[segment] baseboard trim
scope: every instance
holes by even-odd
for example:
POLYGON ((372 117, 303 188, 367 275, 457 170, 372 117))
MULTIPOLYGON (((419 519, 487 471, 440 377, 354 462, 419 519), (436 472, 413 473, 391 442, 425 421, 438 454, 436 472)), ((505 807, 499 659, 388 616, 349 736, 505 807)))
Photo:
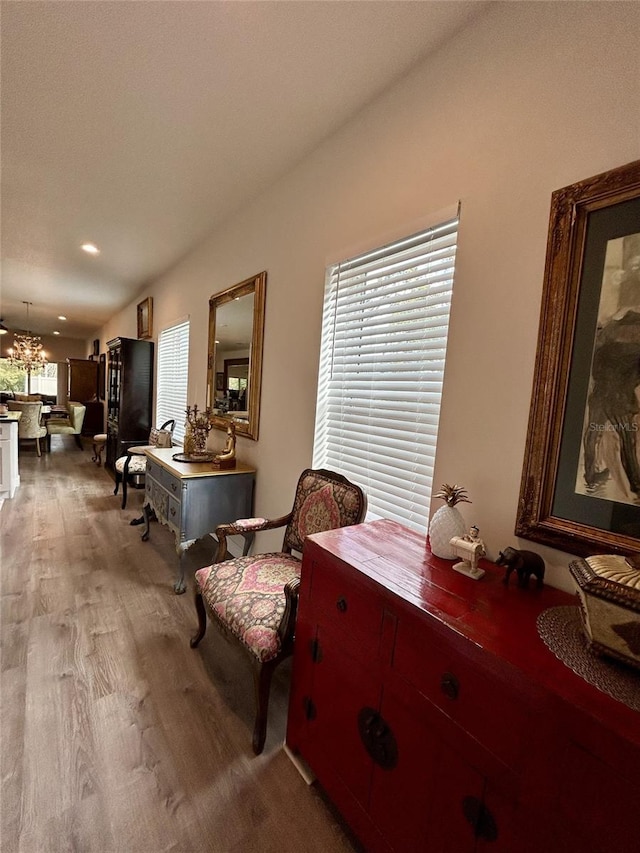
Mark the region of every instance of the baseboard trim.
POLYGON ((304 760, 290 750, 286 743, 283 743, 283 750, 299 773, 307 785, 311 785, 315 782, 316 778, 312 771, 304 760))

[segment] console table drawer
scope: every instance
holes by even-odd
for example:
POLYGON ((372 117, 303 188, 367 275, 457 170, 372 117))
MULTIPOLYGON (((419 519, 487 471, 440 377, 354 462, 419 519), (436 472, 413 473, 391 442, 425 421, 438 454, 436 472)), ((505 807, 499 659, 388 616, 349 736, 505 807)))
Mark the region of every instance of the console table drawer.
POLYGON ((167 520, 169 500, 169 496, 166 490, 155 480, 146 477, 145 488, 146 497, 153 505, 157 515, 162 521, 167 520))
POLYGON ((156 463, 147 457, 146 472, 146 479, 152 478, 158 482, 161 482, 162 478, 162 468, 156 463))
POLYGON ((166 470, 162 470, 162 474, 163 476, 162 483, 169 493, 171 495, 175 497, 179 500, 181 492, 181 481, 166 470))
POLYGON ((165 488, 172 495, 179 497, 181 490, 181 481, 169 471, 163 468, 151 459, 147 458, 146 479, 150 478, 165 488))
POLYGON ((169 494, 168 496, 168 500, 167 523, 174 533, 179 533, 181 526, 181 503, 169 494))

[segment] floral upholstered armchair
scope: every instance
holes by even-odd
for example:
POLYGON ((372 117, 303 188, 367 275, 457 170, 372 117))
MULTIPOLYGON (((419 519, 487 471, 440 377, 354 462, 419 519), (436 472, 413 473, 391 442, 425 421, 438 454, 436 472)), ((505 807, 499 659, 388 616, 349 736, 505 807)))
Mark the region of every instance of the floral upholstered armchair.
POLYGON ((301 559, 292 552, 301 554, 306 536, 323 531, 360 523, 365 518, 367 502, 362 490, 341 475, 327 470, 306 469, 298 481, 292 512, 273 521, 262 518, 240 520, 216 527, 218 546, 215 564, 198 570, 195 575, 195 604, 198 617, 198 629, 190 643, 194 649, 205 635, 208 613, 229 638, 238 642, 249 655, 253 666, 256 703, 256 715, 252 744, 254 752, 258 754, 263 750, 266 734, 268 706, 272 674, 278 664, 292 653, 300 576, 301 559), (227 536, 285 527, 282 551, 228 559, 227 536))

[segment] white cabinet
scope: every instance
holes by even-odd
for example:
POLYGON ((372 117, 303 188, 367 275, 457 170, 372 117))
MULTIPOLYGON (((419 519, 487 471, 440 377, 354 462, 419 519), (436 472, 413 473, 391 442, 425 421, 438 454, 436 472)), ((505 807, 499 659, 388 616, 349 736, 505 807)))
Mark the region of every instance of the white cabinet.
POLYGON ((0 498, 13 498, 20 481, 18 466, 18 424, 17 419, 0 420, 0 498))

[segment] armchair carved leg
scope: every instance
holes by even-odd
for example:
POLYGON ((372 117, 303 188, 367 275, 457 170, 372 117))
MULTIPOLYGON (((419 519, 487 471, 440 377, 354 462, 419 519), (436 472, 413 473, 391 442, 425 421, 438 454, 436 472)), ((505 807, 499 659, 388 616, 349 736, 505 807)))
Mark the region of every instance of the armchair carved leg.
POLYGON ((254 683, 256 706, 256 716, 252 740, 254 754, 259 755, 263 750, 266 738, 268 708, 272 675, 276 665, 280 661, 276 659, 263 663, 257 661, 254 665, 254 683))
POLYGON ((190 648, 196 648, 206 633, 207 619, 206 611, 202 595, 198 592, 195 593, 195 605, 198 618, 198 628, 196 632, 192 637, 190 641, 190 648))
POLYGON ((81 434, 77 433, 79 434, 74 434, 74 438, 76 443, 80 450, 84 450, 81 434))

